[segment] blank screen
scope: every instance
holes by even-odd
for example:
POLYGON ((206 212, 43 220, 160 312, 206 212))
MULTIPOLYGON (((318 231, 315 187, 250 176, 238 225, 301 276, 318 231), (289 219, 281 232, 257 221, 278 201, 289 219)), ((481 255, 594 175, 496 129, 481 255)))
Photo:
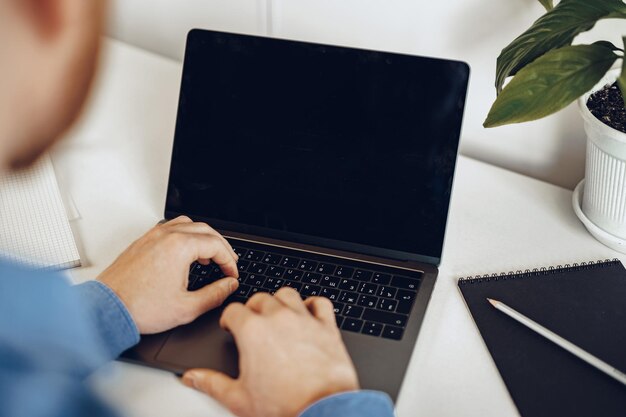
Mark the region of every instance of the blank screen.
POLYGON ((256 37, 195 30, 189 34, 182 83, 166 211, 186 214, 273 237, 294 238, 307 243, 326 242, 327 246, 382 249, 398 253, 440 258, 444 236, 468 78, 468 67, 460 62, 256 37))

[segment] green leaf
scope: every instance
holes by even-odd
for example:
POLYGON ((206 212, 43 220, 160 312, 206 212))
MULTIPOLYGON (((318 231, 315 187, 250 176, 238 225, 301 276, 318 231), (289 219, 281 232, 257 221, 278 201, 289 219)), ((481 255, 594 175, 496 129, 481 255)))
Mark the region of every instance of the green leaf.
POLYGON ((539 0, 539 2, 543 5, 547 12, 553 9, 553 7, 554 9, 553 0, 539 0))
POLYGON ((597 45, 603 46, 610 49, 614 51, 623 51, 622 49, 616 46, 612 43, 608 41, 597 41, 592 44, 597 45))
POLYGON ((522 68, 550 50, 570 45, 575 36, 592 28, 598 20, 611 17, 626 18, 626 4, 621 0, 562 0, 559 4, 539 19, 525 32, 504 48, 497 60, 496 83, 497 93, 501 92, 506 78, 515 74, 522 68))
POLYGON ((593 88, 606 73, 619 56, 610 49, 600 44, 586 45, 566 46, 547 53, 519 71, 498 97, 493 105, 483 127, 492 127, 534 120, 547 116, 560 110, 568 105, 583 94, 593 88))
MULTIPOLYGON (((623 55, 622 57, 622 70, 620 75, 617 81, 618 86, 620 89, 624 103, 626 109, 626 60, 623 55)), ((624 48, 626 51, 626 36, 623 37, 624 48)))

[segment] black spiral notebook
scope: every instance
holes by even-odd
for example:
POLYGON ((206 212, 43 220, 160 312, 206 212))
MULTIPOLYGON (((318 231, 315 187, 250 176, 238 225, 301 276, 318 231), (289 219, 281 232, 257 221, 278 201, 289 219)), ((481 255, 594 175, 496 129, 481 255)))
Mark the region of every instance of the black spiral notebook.
POLYGON ((561 266, 459 279, 458 285, 467 305, 506 386, 522 417, 553 417, 557 416, 580 417, 626 417, 626 386, 603 373, 521 324, 492 307, 485 298, 497 299, 622 371, 626 373, 626 271, 619 260, 561 266))

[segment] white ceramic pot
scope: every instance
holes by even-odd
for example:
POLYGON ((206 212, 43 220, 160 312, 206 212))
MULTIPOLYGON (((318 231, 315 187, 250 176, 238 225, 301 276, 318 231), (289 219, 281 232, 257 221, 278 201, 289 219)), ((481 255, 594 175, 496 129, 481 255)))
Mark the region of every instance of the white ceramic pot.
POLYGON ((626 253, 626 134, 610 127, 599 120, 590 112, 586 105, 587 100, 592 93, 615 81, 619 75, 620 70, 616 69, 609 72, 596 87, 579 99, 579 106, 583 117, 585 131, 587 135, 586 168, 585 181, 578 186, 574 196, 574 205, 578 215, 593 235, 608 246, 626 253))

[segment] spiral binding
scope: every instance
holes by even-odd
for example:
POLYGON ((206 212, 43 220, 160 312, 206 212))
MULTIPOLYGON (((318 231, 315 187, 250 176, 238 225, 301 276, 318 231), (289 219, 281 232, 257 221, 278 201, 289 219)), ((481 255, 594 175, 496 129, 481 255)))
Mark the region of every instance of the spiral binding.
POLYGON ((494 281, 542 276, 560 274, 569 271, 575 271, 595 269, 605 267, 612 266, 620 263, 619 259, 615 258, 612 260, 608 259, 602 260, 578 263, 553 266, 522 270, 480 275, 464 277, 459 278, 458 283, 462 285, 494 281))

